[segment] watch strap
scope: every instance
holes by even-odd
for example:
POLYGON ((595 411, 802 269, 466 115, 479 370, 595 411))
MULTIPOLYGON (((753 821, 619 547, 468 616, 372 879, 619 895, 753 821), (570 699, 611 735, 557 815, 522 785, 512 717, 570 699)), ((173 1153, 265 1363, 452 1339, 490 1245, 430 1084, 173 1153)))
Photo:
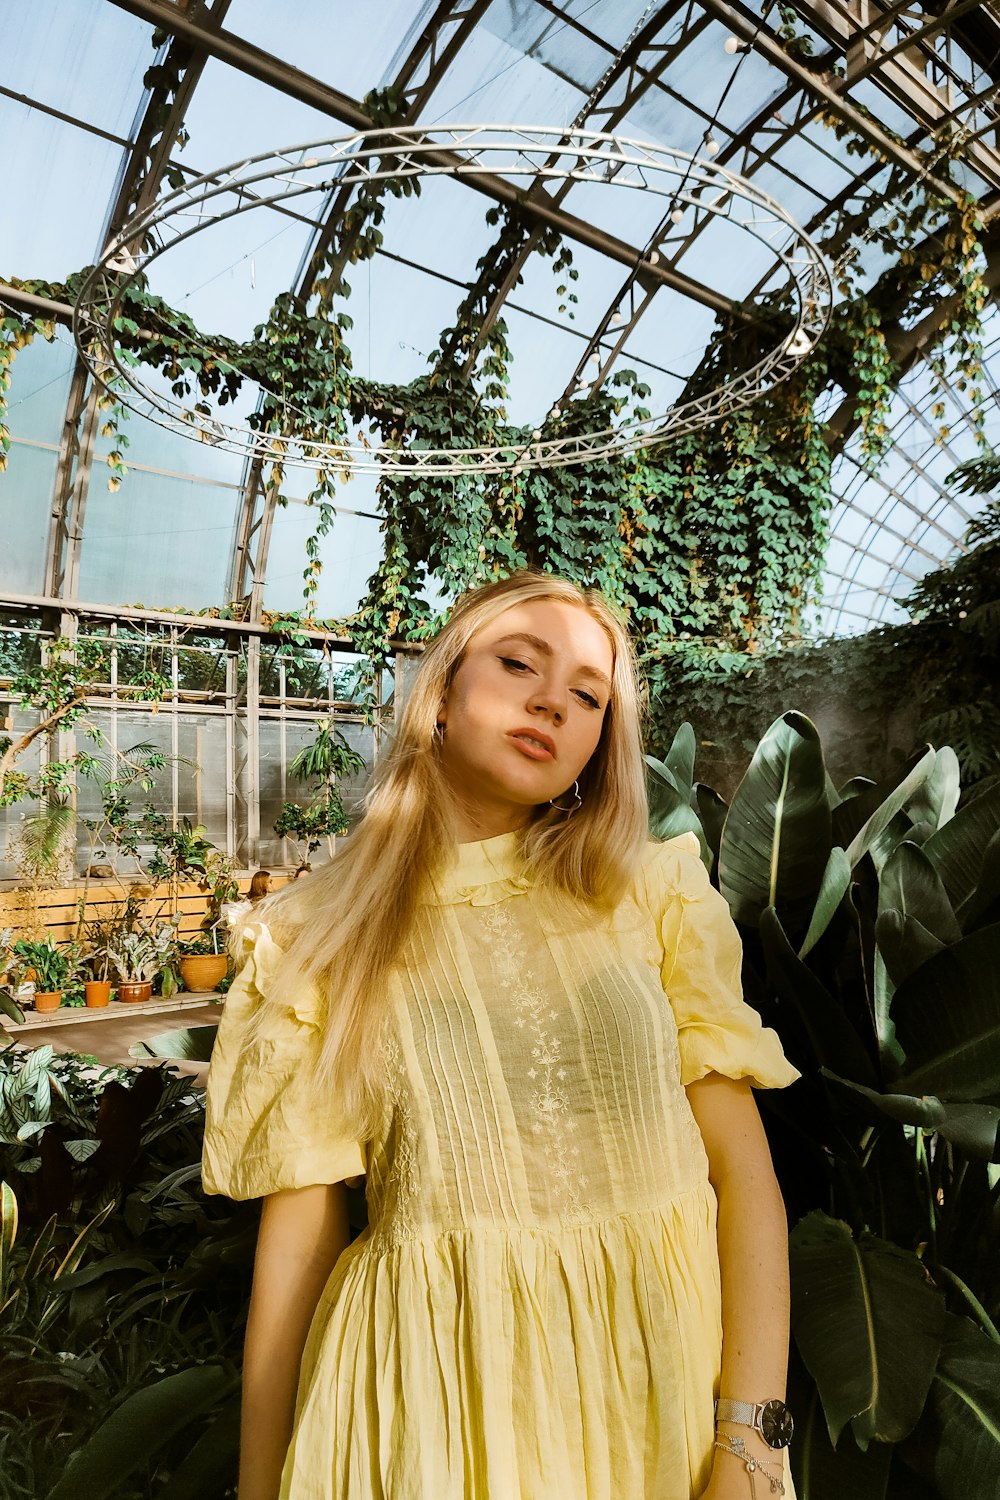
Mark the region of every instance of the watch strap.
POLYGON ((730 1422, 759 1429, 761 1406, 750 1402, 732 1400, 725 1398, 720 1398, 716 1404, 716 1420, 730 1422))

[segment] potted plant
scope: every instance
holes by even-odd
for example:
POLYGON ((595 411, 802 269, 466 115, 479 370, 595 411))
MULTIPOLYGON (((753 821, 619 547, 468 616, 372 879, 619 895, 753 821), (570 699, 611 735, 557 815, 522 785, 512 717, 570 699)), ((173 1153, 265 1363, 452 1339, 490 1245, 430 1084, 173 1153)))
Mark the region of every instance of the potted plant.
POLYGON ((218 928, 213 927, 197 938, 180 943, 180 970, 185 989, 192 992, 215 991, 227 972, 228 957, 225 951, 219 952, 218 928))
POLYGON ((126 1004, 149 1000, 152 993, 152 982, 157 973, 170 967, 176 956, 176 917, 173 921, 161 922, 152 927, 137 919, 129 929, 123 928, 115 934, 107 949, 109 960, 119 977, 118 999, 126 1004))
POLYGON ((79 954, 75 946, 66 949, 60 948, 49 935, 44 941, 20 939, 9 948, 8 974, 16 988, 28 984, 34 985, 33 1005, 37 1012, 50 1012, 62 1006, 63 992, 79 968, 79 954))

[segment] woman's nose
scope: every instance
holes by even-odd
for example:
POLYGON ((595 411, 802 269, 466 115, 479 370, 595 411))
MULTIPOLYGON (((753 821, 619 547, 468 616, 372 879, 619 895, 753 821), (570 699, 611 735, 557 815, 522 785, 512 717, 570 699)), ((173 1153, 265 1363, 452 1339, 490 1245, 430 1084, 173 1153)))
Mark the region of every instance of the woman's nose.
POLYGON ((545 683, 537 686, 529 706, 532 713, 549 715, 555 724, 561 724, 565 720, 567 708, 566 693, 555 683, 545 683))

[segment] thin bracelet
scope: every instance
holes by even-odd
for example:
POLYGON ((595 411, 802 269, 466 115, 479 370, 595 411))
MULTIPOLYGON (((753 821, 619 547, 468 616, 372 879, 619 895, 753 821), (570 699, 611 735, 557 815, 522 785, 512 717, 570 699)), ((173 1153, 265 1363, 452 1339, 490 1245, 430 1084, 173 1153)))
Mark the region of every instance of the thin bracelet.
POLYGON ((759 1470, 769 1482, 771 1493, 784 1495, 785 1489, 781 1476, 773 1473, 768 1462, 759 1458, 748 1452, 743 1437, 735 1437, 725 1434, 717 1435, 714 1446, 720 1451, 730 1454, 743 1463, 749 1478, 751 1496, 751 1500, 757 1500, 755 1475, 759 1470))

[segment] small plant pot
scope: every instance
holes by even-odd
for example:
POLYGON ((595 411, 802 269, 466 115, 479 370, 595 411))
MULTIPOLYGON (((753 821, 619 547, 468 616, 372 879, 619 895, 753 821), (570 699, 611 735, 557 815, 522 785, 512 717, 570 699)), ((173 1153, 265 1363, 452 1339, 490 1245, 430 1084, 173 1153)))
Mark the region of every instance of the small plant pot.
POLYGON ((62 1006, 62 991, 46 992, 36 991, 34 997, 34 1007, 37 1012, 44 1013, 53 1012, 62 1006))
POLYGON ((119 1001, 125 1003, 137 1003, 150 1000, 152 992, 152 981, 142 982, 122 983, 118 985, 117 996, 119 1001))
POLYGON ((85 983, 85 1003, 87 1008, 102 1008, 109 1005, 111 986, 109 981, 90 981, 85 983))
POLYGON ((227 972, 228 960, 226 954, 206 954, 183 956, 180 961, 181 976, 186 990, 193 992, 214 991, 227 972))

